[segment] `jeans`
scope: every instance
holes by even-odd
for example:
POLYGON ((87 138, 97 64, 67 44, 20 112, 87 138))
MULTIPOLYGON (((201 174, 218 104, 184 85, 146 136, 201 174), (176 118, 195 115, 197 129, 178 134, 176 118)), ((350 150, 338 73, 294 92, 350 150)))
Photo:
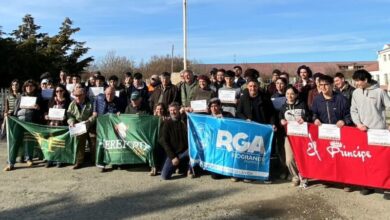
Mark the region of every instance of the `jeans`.
POLYGON ((171 178, 173 173, 175 172, 176 168, 181 167, 185 168, 188 170, 190 167, 188 160, 189 162, 189 157, 188 150, 178 154, 177 157, 179 158, 179 162, 180 161, 178 166, 174 166, 172 163, 172 159, 168 157, 166 159, 161 172, 161 178, 165 180, 167 180, 171 178))

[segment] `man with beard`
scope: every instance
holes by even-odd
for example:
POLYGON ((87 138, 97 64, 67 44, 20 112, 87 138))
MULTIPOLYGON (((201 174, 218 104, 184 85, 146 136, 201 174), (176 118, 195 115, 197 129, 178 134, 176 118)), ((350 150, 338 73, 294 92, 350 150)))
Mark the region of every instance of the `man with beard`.
POLYGON ((175 102, 169 105, 169 109, 170 117, 167 121, 165 121, 162 127, 159 142, 164 149, 166 153, 167 157, 162 169, 161 174, 162 179, 166 180, 170 179, 173 174, 178 167, 180 170, 187 169, 189 177, 195 177, 189 164, 188 140, 187 127, 186 121, 182 119, 180 112, 180 105, 175 102))

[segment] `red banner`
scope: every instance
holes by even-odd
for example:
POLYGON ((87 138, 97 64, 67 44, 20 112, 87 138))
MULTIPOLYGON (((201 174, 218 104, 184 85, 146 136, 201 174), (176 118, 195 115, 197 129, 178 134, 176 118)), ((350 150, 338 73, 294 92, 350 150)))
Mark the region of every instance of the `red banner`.
POLYGON ((368 145, 367 138, 367 133, 352 127, 343 127, 341 130, 341 141, 318 139, 318 127, 309 123, 309 137, 292 136, 288 136, 293 150, 295 159, 300 173, 303 177, 328 181, 344 183, 354 185, 374 187, 377 188, 390 189, 390 147, 386 146, 378 146, 368 145))

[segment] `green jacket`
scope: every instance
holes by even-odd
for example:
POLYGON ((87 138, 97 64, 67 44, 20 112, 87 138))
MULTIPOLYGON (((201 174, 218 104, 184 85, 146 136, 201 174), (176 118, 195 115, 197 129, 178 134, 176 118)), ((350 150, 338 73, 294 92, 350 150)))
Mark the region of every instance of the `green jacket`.
POLYGON ((189 107, 190 105, 191 97, 194 97, 196 88, 198 87, 198 83, 199 82, 195 81, 190 85, 186 84, 188 83, 183 83, 181 87, 181 91, 180 91, 182 106, 189 107))
POLYGON ((72 101, 69 106, 67 111, 67 115, 68 121, 67 119, 68 124, 74 123, 78 123, 84 121, 88 122, 86 124, 88 130, 95 122, 96 121, 96 117, 92 115, 93 111, 93 106, 91 102, 86 100, 84 104, 83 108, 80 112, 75 101, 72 101))

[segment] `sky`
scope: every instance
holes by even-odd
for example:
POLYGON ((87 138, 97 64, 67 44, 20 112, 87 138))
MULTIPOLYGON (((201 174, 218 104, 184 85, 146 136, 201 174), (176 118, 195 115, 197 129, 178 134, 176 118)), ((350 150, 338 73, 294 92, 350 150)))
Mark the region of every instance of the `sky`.
MULTIPOLYGON (((377 51, 383 48, 384 44, 390 43, 390 17, 388 11, 390 7, 390 0, 310 0, 188 0, 188 58, 203 63, 213 64, 222 63, 294 62, 359 61, 373 61, 377 59, 377 51)), ((41 26, 41 32, 55 35, 65 17, 69 17, 74 23, 74 27, 80 27, 81 31, 74 36, 77 41, 86 41, 86 46, 90 48, 88 54, 98 60, 103 58, 110 50, 119 56, 124 56, 137 62, 146 61, 153 55, 164 55, 171 54, 172 45, 174 45, 174 55, 183 56, 182 0, 79 0, 75 1, 65 0, 36 0, 32 1, 18 0, 1 0, 0 15, 0 24, 3 32, 9 33, 20 25, 25 14, 31 14, 35 19, 36 24, 41 26)))

